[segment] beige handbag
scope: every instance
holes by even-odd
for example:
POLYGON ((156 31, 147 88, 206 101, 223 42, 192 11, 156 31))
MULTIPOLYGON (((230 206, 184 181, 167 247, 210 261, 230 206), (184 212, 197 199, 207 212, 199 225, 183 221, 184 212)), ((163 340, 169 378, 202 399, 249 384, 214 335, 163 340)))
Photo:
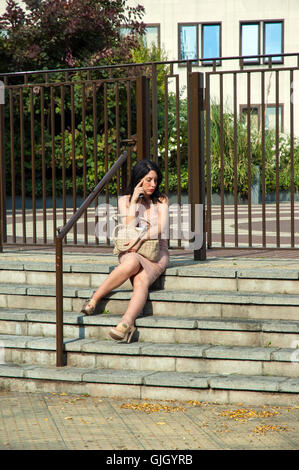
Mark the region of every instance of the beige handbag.
MULTIPOLYGON (((117 255, 126 252, 134 246, 135 246, 142 236, 147 232, 148 228, 147 226, 142 227, 138 227, 121 223, 115 226, 111 237, 114 243, 114 248, 113 253, 117 255), (130 241, 132 242, 126 245, 130 241)), ((149 240, 144 240, 137 252, 141 255, 152 261, 157 261, 159 254, 159 240, 153 239, 154 240, 148 239, 149 240)), ((146 219, 139 216, 139 220, 143 220, 150 226, 150 222, 146 219)))

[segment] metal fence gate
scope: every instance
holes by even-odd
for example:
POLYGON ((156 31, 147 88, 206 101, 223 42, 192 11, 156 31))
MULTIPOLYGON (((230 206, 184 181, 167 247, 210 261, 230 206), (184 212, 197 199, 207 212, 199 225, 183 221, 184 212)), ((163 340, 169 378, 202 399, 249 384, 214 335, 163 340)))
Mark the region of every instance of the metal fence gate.
MULTIPOLYGON (((284 248, 293 249, 299 247, 299 207, 298 188, 299 166, 299 72, 298 63, 294 66, 278 65, 267 57, 262 56, 264 66, 244 65, 243 58, 239 69, 219 70, 215 68, 205 74, 205 100, 206 118, 205 129, 207 228, 207 246, 211 248, 284 248)), ((287 54, 284 61, 291 60, 287 54)), ((283 61, 281 56, 278 62, 283 61)))
POLYGON ((87 210, 63 243, 72 246, 110 246, 110 239, 106 236, 100 237, 95 228, 101 214, 98 207, 103 204, 116 206, 117 197, 124 192, 132 164, 139 159, 146 157, 156 161, 162 170, 164 181, 163 189, 170 198, 170 247, 193 249, 195 259, 205 259, 207 248, 298 248, 299 176, 299 79, 298 54, 282 54, 284 65, 279 65, 272 57, 259 56, 265 65, 253 66, 239 57, 204 60, 198 73, 198 64, 191 61, 177 61, 92 68, 15 73, 0 76, 5 101, 0 106, 1 169, 0 212, 0 250, 4 246, 53 246, 57 227, 64 225, 80 204, 117 159, 123 149, 128 151, 127 161, 97 199, 93 208, 87 210), (190 245, 190 232, 178 231, 176 225, 190 222, 191 233, 195 232, 199 206, 203 209, 200 214, 201 245, 190 245), (290 63, 295 57, 297 65, 290 63))
MULTIPOLYGON (((165 193, 170 196, 171 216, 176 222, 181 216, 181 207, 194 218, 188 206, 200 201, 199 179, 193 168, 199 169, 198 153, 203 141, 199 142, 198 125, 202 128, 203 98, 202 74, 192 73, 192 63, 185 63, 186 69, 183 79, 173 70, 179 64, 164 62, 158 63, 79 69, 29 72, 9 74, 0 78, 4 82, 5 101, 0 107, 1 161, 1 246, 50 246, 54 244, 57 227, 64 225, 80 204, 111 167, 125 148, 129 152, 127 161, 97 199, 94 207, 85 212, 82 220, 78 221, 64 242, 70 246, 110 246, 109 236, 100 237, 95 228, 101 215, 100 206, 109 204, 117 206, 117 197, 123 193, 128 183, 128 176, 132 164, 142 158, 150 158, 158 163, 163 173, 165 193)), ((175 228, 171 236, 170 247, 180 247, 188 245, 188 236, 182 241, 182 236, 175 228)))

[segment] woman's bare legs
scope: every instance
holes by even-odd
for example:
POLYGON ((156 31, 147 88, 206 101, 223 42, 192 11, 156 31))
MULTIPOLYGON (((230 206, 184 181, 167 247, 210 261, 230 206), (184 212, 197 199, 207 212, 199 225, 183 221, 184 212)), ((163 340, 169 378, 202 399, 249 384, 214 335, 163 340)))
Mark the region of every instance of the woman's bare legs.
POLYGON ((93 295, 92 298, 97 302, 114 289, 118 287, 122 284, 133 275, 137 274, 140 269, 140 265, 138 261, 133 256, 127 258, 124 263, 119 264, 108 276, 93 295))
POLYGON ((149 285, 146 273, 143 268, 133 277, 133 293, 130 300, 128 307, 125 313, 122 318, 121 322, 125 323, 129 326, 133 326, 135 321, 135 320, 142 310, 144 306, 147 299, 148 293, 149 285))

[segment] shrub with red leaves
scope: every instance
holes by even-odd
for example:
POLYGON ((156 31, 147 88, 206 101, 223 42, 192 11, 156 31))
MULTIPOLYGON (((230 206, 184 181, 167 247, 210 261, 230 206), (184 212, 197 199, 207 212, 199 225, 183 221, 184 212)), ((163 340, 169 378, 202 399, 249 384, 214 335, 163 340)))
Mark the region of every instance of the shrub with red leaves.
POLYGON ((5 12, 0 18, 0 31, 4 31, 1 36, 0 71, 4 72, 25 70, 48 69, 94 65, 102 65, 113 62, 126 62, 129 58, 129 51, 137 42, 137 36, 144 31, 144 25, 141 20, 145 9, 140 4, 136 7, 129 7, 126 0, 25 0, 26 9, 21 8, 14 0, 7 0, 7 7, 5 12), (132 33, 128 38, 120 38, 120 26, 130 26, 132 33))

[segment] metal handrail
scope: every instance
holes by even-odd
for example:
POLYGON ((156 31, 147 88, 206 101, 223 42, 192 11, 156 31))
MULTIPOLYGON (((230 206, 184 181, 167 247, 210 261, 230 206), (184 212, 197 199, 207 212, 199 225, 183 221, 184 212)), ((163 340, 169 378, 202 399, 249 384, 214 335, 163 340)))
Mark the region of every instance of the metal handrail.
POLYGON ((90 205, 99 194, 103 188, 111 179, 115 175, 117 171, 126 160, 128 156, 127 151, 123 151, 117 160, 106 174, 97 185, 73 215, 64 227, 57 228, 57 235, 55 239, 56 251, 56 363, 57 367, 64 366, 64 361, 63 354, 64 356, 63 339, 63 242, 62 244, 64 238, 80 218, 83 213, 87 210, 90 205))

